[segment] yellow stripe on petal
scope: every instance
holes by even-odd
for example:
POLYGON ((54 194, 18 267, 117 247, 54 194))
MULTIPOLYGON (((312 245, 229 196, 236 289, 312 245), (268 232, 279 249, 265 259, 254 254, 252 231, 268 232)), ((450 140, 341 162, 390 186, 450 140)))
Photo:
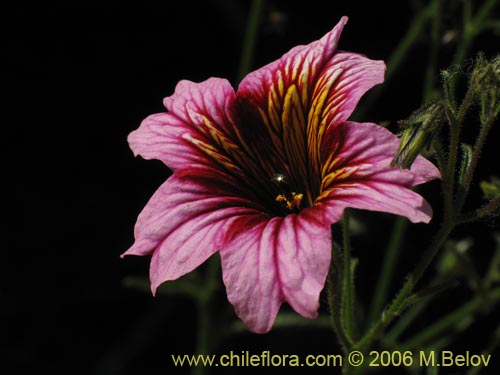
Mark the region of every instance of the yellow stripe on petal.
POLYGON ((256 107, 258 110, 259 114, 263 121, 266 127, 266 129, 271 129, 271 126, 270 121, 268 117, 266 112, 260 107, 256 107))
MULTIPOLYGON (((249 171, 256 175, 260 172, 255 163, 248 159, 241 148, 214 124, 213 121, 204 115, 198 114, 197 117, 199 123, 204 125, 197 127, 197 130, 207 138, 207 143, 201 140, 185 134, 184 138, 188 140, 207 155, 219 163, 232 171, 243 168, 248 172, 249 171), (218 148, 212 145, 218 145, 218 148), (234 160, 236 164, 232 162, 234 160)), ((243 141, 242 145, 247 146, 245 150, 249 148, 243 141)), ((232 128, 238 130, 237 126, 232 128)))
POLYGON ((227 155, 229 155, 232 160, 236 161, 236 165, 240 166, 246 170, 246 172, 250 172, 257 176, 260 171, 254 162, 248 159, 248 155, 246 155, 240 147, 225 136, 219 133, 217 134, 212 134, 215 143, 221 146, 227 155))
POLYGON ((283 141, 286 157, 289 165, 293 166, 291 173, 291 177, 296 188, 307 193, 307 198, 311 206, 313 202, 312 192, 308 188, 307 184, 309 177, 307 167, 306 129, 306 124, 305 115, 297 87, 294 83, 287 90, 284 102, 282 114, 283 134, 283 141))
POLYGON ((336 163, 337 165, 340 161, 337 156, 336 153, 338 148, 338 144, 337 144, 334 149, 330 149, 328 158, 323 164, 323 166, 321 172, 321 178, 323 179, 328 173, 336 168, 336 163))
MULTIPOLYGON (((317 84, 313 94, 313 99, 308 117, 307 136, 310 165, 313 171, 313 175, 319 176, 320 170, 320 147, 326 124, 322 121, 325 113, 325 104, 327 101, 330 90, 343 72, 343 69, 338 69, 330 74, 327 74, 321 77, 317 84)), ((320 180, 317 181, 310 181, 313 185, 312 188, 318 193, 320 180)))
POLYGON ((272 85, 269 90, 268 103, 268 113, 270 121, 271 126, 270 130, 277 134, 281 133, 280 132, 281 126, 281 119, 279 115, 281 111, 280 98, 276 91, 276 86, 272 85))
POLYGON ((298 83, 299 87, 302 87, 301 94, 302 104, 304 108, 307 108, 308 103, 309 99, 308 90, 309 70, 308 67, 303 70, 303 71, 298 80, 298 83))
POLYGON ((283 97, 284 93, 284 83, 282 73, 283 72, 279 71, 277 73, 278 84, 278 88, 280 96, 283 97))
POLYGON ((218 149, 212 145, 201 140, 195 138, 188 134, 185 134, 181 137, 188 141, 201 151, 206 155, 211 158, 229 171, 236 172, 237 174, 241 174, 241 169, 236 166, 231 159, 224 155, 220 153, 218 149))
POLYGON ((321 190, 322 192, 330 188, 334 183, 338 183, 341 181, 346 179, 356 172, 359 169, 356 167, 347 167, 345 168, 341 168, 334 170, 323 177, 321 184, 321 190))

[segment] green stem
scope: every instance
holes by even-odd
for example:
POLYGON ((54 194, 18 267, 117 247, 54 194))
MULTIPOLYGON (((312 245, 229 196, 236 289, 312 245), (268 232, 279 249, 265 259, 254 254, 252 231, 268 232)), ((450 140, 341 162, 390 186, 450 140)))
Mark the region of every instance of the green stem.
POLYGON ((469 109, 474 103, 476 94, 475 91, 476 87, 473 86, 475 85, 469 85, 469 87, 463 100, 460 106, 457 116, 457 120, 459 124, 463 123, 465 119, 465 116, 469 109))
POLYGON ((456 286, 458 282, 452 279, 447 282, 438 285, 425 288, 416 294, 419 296, 418 303, 414 305, 400 318, 383 338, 383 344, 389 348, 399 348, 397 341, 401 335, 405 330, 422 311, 425 310, 430 303, 443 292, 451 287, 456 286))
POLYGON ((340 300, 340 290, 341 288, 336 281, 331 279, 338 279, 335 276, 336 271, 331 271, 331 278, 328 282, 328 301, 330 309, 330 313, 331 323, 334 331, 338 339, 342 349, 347 354, 352 346, 352 342, 347 336, 344 331, 341 321, 342 308, 342 304, 340 300))
POLYGON ((404 235, 408 227, 408 220, 401 216, 396 218, 396 219, 388 245, 385 254, 383 263, 375 289, 375 294, 372 301, 368 322, 370 325, 374 323, 376 319, 382 311, 387 299, 391 283, 392 283, 399 253, 404 235))
MULTIPOLYGON (((203 298, 199 298, 196 302, 197 312, 197 321, 196 350, 196 354, 202 355, 206 355, 210 353, 210 349, 211 323, 211 313, 208 299, 203 298)), ((207 368, 204 366, 195 366, 191 368, 191 374, 196 375, 205 375, 207 372, 207 368)))
POLYGON ((251 6, 248 18, 246 31, 243 44, 243 48, 238 69, 238 81, 239 83, 250 70, 252 66, 257 36, 263 8, 264 0, 252 0, 251 6))
POLYGON ((426 7, 421 9, 413 18, 413 22, 395 49, 387 60, 387 68, 385 78, 385 84, 374 89, 372 91, 363 104, 363 106, 356 111, 354 119, 362 119, 364 115, 376 102, 383 92, 383 91, 406 58, 408 53, 415 43, 421 37, 423 30, 432 16, 432 12, 434 8, 434 0, 429 3, 426 7))
POLYGON ((485 300, 497 303, 500 299, 500 288, 496 288, 486 295, 477 295, 475 298, 449 314, 418 334, 404 342, 398 345, 398 349, 402 351, 407 350, 420 348, 430 340, 440 335, 444 331, 463 321, 466 317, 484 307, 485 300))
POLYGON ((342 237, 343 239, 342 244, 344 268, 343 273, 343 302, 344 308, 342 317, 344 328, 346 335, 349 339, 353 339, 354 327, 354 292, 352 270, 351 249, 349 229, 349 215, 347 211, 345 211, 342 220, 342 237))
POLYGON ((197 304, 197 333, 196 354, 209 354, 210 352, 209 348, 210 326, 210 310, 208 301, 204 300, 199 300, 197 304))
POLYGON ((408 52, 421 35, 422 32, 432 15, 435 8, 435 4, 437 0, 433 0, 414 17, 412 24, 388 60, 386 75, 386 82, 390 80, 399 67, 403 62, 408 52))
POLYGON ((428 286, 421 289, 419 291, 417 294, 420 300, 421 301, 425 301, 431 297, 440 295, 450 289, 460 285, 460 284, 456 279, 452 278, 445 281, 441 281, 437 283, 433 282, 428 286))
POLYGON ((444 191, 445 205, 445 214, 450 215, 445 219, 452 220, 458 212, 460 212, 454 204, 456 171, 460 141, 461 125, 462 125, 454 115, 448 113, 448 120, 450 128, 450 134, 449 151, 446 174, 443 177, 446 190, 444 191))
POLYGON ((483 148, 492 125, 494 121, 494 118, 490 118, 481 126, 478 138, 476 140, 473 151, 470 163, 462 183, 459 190, 457 194, 456 205, 458 208, 456 212, 458 213, 462 207, 465 201, 465 199, 469 191, 473 175, 479 159, 480 154, 483 148))
POLYGON ((429 303, 432 301, 433 297, 430 297, 414 305, 399 319, 385 336, 384 339, 384 344, 391 348, 397 347, 397 341, 401 335, 406 329, 420 314, 424 310, 425 310, 429 303))
POLYGON ((452 223, 445 221, 431 243, 431 244, 411 274, 407 278, 403 286, 393 301, 378 320, 359 342, 354 345, 357 348, 365 349, 373 343, 387 326, 409 306, 413 304, 419 296, 412 295, 413 289, 425 272, 453 228, 452 223))
POLYGON ((434 95, 436 83, 436 77, 438 61, 438 57, 440 42, 440 32, 441 10, 441 0, 437 0, 430 3, 433 7, 432 14, 432 25, 430 49, 429 54, 429 58, 425 75, 424 84, 424 92, 422 102, 425 103, 429 101, 434 95))
POLYGON ((454 227, 454 224, 449 222, 445 220, 437 234, 435 236, 431 244, 427 250, 421 258, 411 275, 415 284, 416 285, 433 260, 443 244, 450 234, 454 227))
MULTIPOLYGON (((435 152, 437 163, 440 171, 444 174, 447 169, 446 158, 445 153, 442 146, 439 141, 435 138, 432 145, 435 152)), ((443 178, 443 190, 447 191, 446 190, 447 188, 446 186, 447 182, 443 178)))
POLYGON ((472 1, 470 0, 464 0, 463 3, 463 29, 465 30, 469 24, 472 18, 472 1))
MULTIPOLYGON (((218 343, 222 330, 217 330, 216 326, 216 322, 213 315, 213 299, 219 288, 220 264, 220 258, 218 254, 211 257, 207 262, 207 268, 204 280, 204 284, 200 286, 195 301, 197 309, 197 321, 196 354, 206 355, 211 354, 214 348, 218 343)), ((197 375, 204 375, 207 371, 205 366, 196 366, 192 368, 192 374, 197 375)))
POLYGON ((461 42, 458 47, 453 61, 453 65, 461 65, 466 57, 471 44, 475 37, 482 32, 487 24, 487 20, 489 15, 492 11, 498 0, 486 0, 476 14, 475 17, 471 17, 471 6, 470 1, 464 2, 464 28, 461 42))
MULTIPOLYGON (((339 341, 344 353, 348 353, 352 345, 352 341, 346 334, 343 319, 345 306, 343 293, 344 289, 343 281, 344 277, 344 259, 340 247, 332 241, 332 258, 328 280, 327 289, 327 295, 330 312, 332 327, 339 341)), ((332 238, 335 238, 335 225, 331 225, 332 234, 332 238)))
POLYGON ((494 13, 493 12, 493 8, 497 5, 498 5, 498 0, 486 0, 486 1, 476 14, 476 16, 472 22, 473 22, 474 29, 475 31, 475 35, 479 34, 482 31, 485 24, 489 15, 494 13))
POLYGON ((472 213, 468 213, 461 215, 458 219, 458 224, 463 224, 480 220, 487 217, 491 217, 500 214, 500 195, 491 200, 486 204, 472 213))
POLYGON ((354 344, 354 349, 362 351, 366 351, 381 334, 383 331, 396 317, 401 315, 403 311, 414 303, 416 299, 415 295, 411 296, 411 293, 414 287, 411 277, 409 277, 401 290, 393 301, 385 311, 381 315, 381 317, 359 341, 354 344))
MULTIPOLYGON (((460 212, 463 205, 463 199, 454 202, 454 196, 455 172, 457 163, 461 126, 464 117, 457 119, 455 112, 451 122, 449 157, 443 174, 445 193, 445 210, 444 221, 440 229, 436 234, 428 248, 413 271, 408 277, 394 300, 389 305, 377 322, 373 324, 369 331, 353 346, 357 349, 364 350, 370 347, 387 326, 400 314, 418 298, 413 292, 415 286, 420 280, 455 226, 455 217, 460 212)), ((388 64, 387 78, 392 77, 393 72, 398 66, 415 39, 418 35, 412 34, 415 32, 420 33, 435 9, 439 7, 438 0, 433 0, 420 13, 396 50, 397 54, 392 56, 388 64)), ((482 27, 481 23, 485 21, 489 11, 497 0, 487 0, 471 21, 464 12, 464 22, 468 24, 464 30, 464 36, 455 56, 455 64, 461 63, 466 55, 471 42, 480 31, 482 27)), ((473 154, 470 167, 464 179, 467 183, 467 191, 473 171, 476 165, 480 150, 484 144, 485 138, 483 126, 478 140, 473 154)), ((427 83, 425 97, 426 99, 429 95, 431 83, 427 83)), ((432 63, 432 54, 438 52, 431 50, 430 59, 432 63)), ((433 38, 439 33, 434 28, 433 38)), ((466 1, 466 6, 470 6, 470 2, 466 1)), ((441 160, 440 164, 444 166, 445 162, 441 160)), ((444 324, 440 322, 435 324, 444 324)))

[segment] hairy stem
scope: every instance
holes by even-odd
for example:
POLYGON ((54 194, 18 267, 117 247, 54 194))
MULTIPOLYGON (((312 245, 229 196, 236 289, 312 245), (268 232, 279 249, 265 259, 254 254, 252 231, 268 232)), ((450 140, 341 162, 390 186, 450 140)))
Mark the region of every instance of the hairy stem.
POLYGON ((415 336, 400 344, 397 348, 402 351, 424 347, 429 340, 439 336, 443 332, 464 320, 468 316, 476 312, 485 306, 485 302, 497 303, 500 299, 500 288, 496 288, 485 295, 479 294, 472 300, 447 315, 429 327, 425 329, 415 336))
MULTIPOLYGON (((479 135, 474 146, 472 155, 469 166, 459 190, 457 194, 456 205, 461 209, 465 201, 467 195, 469 191, 472 180, 473 175, 479 159, 481 153, 492 125, 494 121, 494 118, 489 118, 486 123, 482 124, 480 130, 479 135)), ((458 209, 457 213, 461 212, 458 209)))
POLYGON ((364 351, 368 349, 379 337, 383 332, 383 331, 396 317, 401 315, 404 310, 414 302, 414 298, 411 298, 411 293, 414 287, 413 281, 409 277, 396 297, 386 310, 382 313, 380 318, 359 341, 354 344, 354 348, 357 350, 364 351))
POLYGON ((415 285, 418 283, 444 242, 451 232, 453 228, 453 224, 445 221, 438 232, 435 236, 431 244, 411 274, 407 278, 403 286, 400 290, 396 297, 383 313, 377 322, 373 324, 371 328, 360 341, 355 344, 355 348, 362 350, 370 347, 388 325, 408 307, 414 303, 417 297, 416 295, 412 295, 415 285))
POLYGON ((474 212, 461 215, 458 219, 458 224, 463 224, 480 220, 487 217, 499 215, 500 211, 500 195, 491 200, 486 204, 474 212))
POLYGON ((394 325, 384 337, 384 344, 390 347, 395 347, 399 338, 406 329, 426 308, 431 301, 432 301, 433 297, 430 297, 419 303, 412 306, 394 325))
MULTIPOLYGON (((332 327, 339 341, 344 353, 348 353, 352 345, 352 342, 345 332, 342 321, 343 309, 343 295, 342 297, 343 289, 342 283, 343 275, 343 257, 338 246, 332 241, 332 258, 327 287, 327 295, 330 312, 330 315, 332 327)), ((334 231, 332 224, 332 232, 334 231)), ((332 238, 334 237, 332 233, 332 238)))

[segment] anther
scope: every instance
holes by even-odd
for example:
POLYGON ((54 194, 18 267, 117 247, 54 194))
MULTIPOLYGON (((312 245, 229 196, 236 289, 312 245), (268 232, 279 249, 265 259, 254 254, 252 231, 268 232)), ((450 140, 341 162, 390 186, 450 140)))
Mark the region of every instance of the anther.
POLYGON ((280 173, 274 173, 271 179, 278 187, 281 193, 277 196, 275 200, 284 208, 288 209, 289 211, 296 212, 300 210, 301 203, 303 198, 303 194, 298 194, 290 189, 290 181, 288 176, 280 173))

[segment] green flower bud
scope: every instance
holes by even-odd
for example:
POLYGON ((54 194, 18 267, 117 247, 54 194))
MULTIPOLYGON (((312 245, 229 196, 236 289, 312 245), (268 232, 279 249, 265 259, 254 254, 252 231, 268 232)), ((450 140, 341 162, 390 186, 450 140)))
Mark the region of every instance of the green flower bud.
POLYGON ((491 121, 499 115, 500 111, 500 55, 490 61, 483 54, 479 54, 469 81, 470 88, 474 91, 481 106, 481 122, 484 123, 491 121))
POLYGON ((391 163, 391 166, 399 166, 400 168, 409 169, 419 154, 429 147, 436 133, 444 119, 444 111, 441 103, 431 103, 421 108, 414 113, 406 120, 401 121, 400 124, 403 128, 400 138, 401 138, 400 145, 396 154, 391 163))

